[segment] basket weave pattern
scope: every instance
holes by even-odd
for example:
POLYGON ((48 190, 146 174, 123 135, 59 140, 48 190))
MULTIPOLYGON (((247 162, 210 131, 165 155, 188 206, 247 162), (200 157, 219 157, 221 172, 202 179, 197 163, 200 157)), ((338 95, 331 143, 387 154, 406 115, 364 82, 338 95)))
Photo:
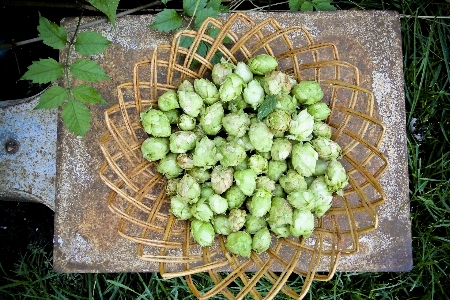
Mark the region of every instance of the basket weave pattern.
POLYGON ((378 180, 389 164, 384 155, 378 150, 384 135, 384 126, 376 117, 376 106, 372 92, 360 87, 360 71, 351 64, 340 59, 337 47, 334 43, 316 43, 304 27, 282 28, 272 17, 256 25, 247 15, 238 13, 232 15, 225 24, 215 19, 207 19, 198 31, 182 31, 176 34, 171 45, 161 45, 156 48, 151 60, 135 64, 133 82, 122 84, 117 87, 119 103, 105 111, 105 119, 108 131, 99 142, 106 161, 100 170, 100 177, 112 190, 108 198, 108 207, 119 217, 118 234, 137 244, 137 254, 140 259, 158 263, 162 278, 184 276, 194 295, 201 299, 206 299, 219 293, 230 299, 240 299, 249 293, 256 299, 271 299, 280 291, 294 298, 303 298, 308 291, 312 280, 330 280, 335 272, 340 256, 355 254, 359 249, 359 236, 377 228, 378 218, 376 207, 385 201, 385 195, 378 180), (219 52, 226 58, 234 62, 247 60, 254 55, 266 53, 277 57, 280 70, 295 76, 299 80, 318 80, 325 94, 324 99, 333 111, 326 122, 333 128, 333 139, 341 145, 343 152, 342 162, 349 177, 349 185, 344 191, 343 197, 334 195, 332 208, 321 218, 316 221, 316 227, 312 236, 308 238, 273 239, 270 249, 261 255, 253 253, 249 260, 232 254, 225 247, 225 238, 217 234, 214 246, 202 248, 190 237, 189 222, 177 220, 169 211, 170 200, 165 194, 165 178, 156 171, 156 165, 143 159, 140 147, 147 136, 139 122, 139 113, 157 105, 157 98, 167 90, 176 90, 182 80, 209 77, 215 56, 219 52), (215 283, 215 287, 202 294, 193 283, 191 275, 206 271, 215 283), (292 272, 304 276, 303 286, 299 290, 285 284, 292 272), (257 290, 257 283, 263 279, 272 283, 272 289, 263 295, 257 290), (245 286, 236 293, 229 287, 237 278, 245 286), (196 53, 197 47, 207 44, 208 53, 203 57, 196 53), (212 28, 220 29, 219 33, 214 39, 206 33, 212 28), (193 41, 189 48, 183 47, 183 42, 189 39, 193 41))

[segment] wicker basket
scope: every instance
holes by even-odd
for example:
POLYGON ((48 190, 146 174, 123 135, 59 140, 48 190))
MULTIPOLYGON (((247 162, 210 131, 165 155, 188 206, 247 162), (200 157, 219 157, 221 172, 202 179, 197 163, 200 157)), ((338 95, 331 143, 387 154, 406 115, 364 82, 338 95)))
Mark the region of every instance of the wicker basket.
POLYGON ((117 87, 119 103, 105 111, 105 119, 108 131, 99 142, 106 161, 100 170, 101 179, 112 189, 108 199, 108 207, 119 217, 118 234, 136 243, 138 258, 158 263, 162 278, 184 276, 194 295, 200 299, 206 299, 220 293, 230 299, 241 299, 249 293, 256 299, 271 299, 280 291, 293 298, 304 298, 313 280, 325 281, 331 279, 336 269, 340 256, 355 254, 359 249, 359 236, 377 228, 378 216, 375 208, 386 199, 378 180, 388 165, 388 161, 378 149, 384 134, 384 126, 377 118, 377 109, 372 92, 360 87, 359 71, 355 66, 340 59, 336 45, 330 42, 317 44, 305 28, 301 27, 282 28, 272 17, 256 25, 246 14, 235 13, 224 24, 215 19, 207 19, 198 31, 181 31, 174 36, 172 44, 158 46, 150 60, 135 64, 133 82, 123 84, 117 87), (217 235, 213 246, 202 248, 190 237, 189 222, 176 220, 169 211, 170 201, 164 193, 165 178, 156 171, 156 166, 142 158, 140 146, 147 137, 139 122, 139 113, 151 106, 156 106, 158 96, 168 90, 175 90, 182 80, 209 77, 217 52, 234 62, 247 60, 258 53, 267 53, 277 57, 280 70, 292 74, 299 80, 317 80, 321 85, 332 112, 327 122, 333 129, 332 139, 338 142, 343 150, 342 162, 349 176, 349 186, 345 189, 343 197, 336 195, 333 199, 333 206, 324 216, 316 221, 316 227, 312 236, 308 238, 273 239, 270 249, 259 256, 252 252, 250 259, 244 259, 226 251, 224 237, 217 235), (193 283, 191 276, 200 272, 207 272, 216 285, 211 290, 201 293, 193 283), (285 284, 292 273, 304 276, 303 287, 290 287, 285 284), (257 289, 258 280, 264 280, 272 283, 272 288, 263 295, 257 289), (196 51, 201 42, 207 45, 207 53, 203 58, 196 51), (214 39, 206 33, 212 28, 220 29, 219 33, 214 39), (244 287, 240 289, 229 289, 237 278, 244 287), (182 46, 187 38, 193 41, 189 49, 182 46), (245 34, 236 34, 236 28, 245 34))

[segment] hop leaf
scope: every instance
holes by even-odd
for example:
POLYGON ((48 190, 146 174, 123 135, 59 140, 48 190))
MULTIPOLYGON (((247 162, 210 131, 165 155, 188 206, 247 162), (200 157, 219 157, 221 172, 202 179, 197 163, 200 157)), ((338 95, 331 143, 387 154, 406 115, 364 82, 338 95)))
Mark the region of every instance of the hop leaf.
POLYGON ((110 79, 105 73, 102 67, 98 65, 95 61, 91 61, 86 59, 82 59, 77 61, 70 65, 71 74, 75 77, 79 79, 93 82, 97 82, 106 79, 110 79))
POLYGON ((64 27, 58 25, 39 15, 39 24, 37 28, 39 32, 39 37, 43 39, 43 43, 55 49, 59 50, 64 48, 67 42, 67 33, 64 27))
POLYGON ((68 96, 68 90, 62 87, 58 86, 52 86, 43 93, 40 97, 38 105, 33 109, 50 109, 58 107, 64 103, 68 96))
POLYGON ((259 120, 261 120, 268 115, 275 109, 277 102, 277 96, 275 95, 268 95, 265 100, 261 105, 258 110, 258 114, 257 115, 259 120))
POLYGON ((205 8, 206 4, 207 4, 207 0, 184 0, 183 3, 183 9, 186 14, 190 16, 191 16, 195 15, 193 14, 200 11, 205 8))
POLYGON ((81 136, 85 136, 86 132, 89 130, 91 119, 91 115, 89 109, 83 104, 75 100, 71 99, 63 106, 61 114, 64 123, 68 129, 77 135, 81 136))
POLYGON ((35 61, 28 67, 28 71, 22 76, 21 80, 30 80, 34 83, 39 83, 39 84, 52 82, 56 80, 63 75, 64 66, 52 58, 46 59, 40 59, 39 61, 35 61))
POLYGON ((194 23, 195 27, 200 27, 205 20, 209 17, 212 17, 217 18, 220 12, 211 7, 208 7, 204 9, 197 12, 194 23))
POLYGON ((86 84, 82 84, 72 89, 72 92, 75 98, 80 101, 93 104, 96 103, 105 103, 107 102, 103 99, 98 91, 91 86, 86 84))
POLYGON ((164 9, 164 10, 158 13, 155 20, 149 27, 155 29, 159 31, 168 32, 172 30, 174 30, 178 28, 182 25, 182 19, 180 15, 173 9, 164 9))
POLYGON ((119 0, 88 0, 89 3, 96 8, 105 14, 108 17, 114 28, 115 26, 116 11, 119 3, 119 0))
POLYGON ((80 54, 89 56, 98 54, 104 51, 108 46, 111 42, 99 33, 90 31, 86 31, 78 34, 75 43, 75 50, 80 54))

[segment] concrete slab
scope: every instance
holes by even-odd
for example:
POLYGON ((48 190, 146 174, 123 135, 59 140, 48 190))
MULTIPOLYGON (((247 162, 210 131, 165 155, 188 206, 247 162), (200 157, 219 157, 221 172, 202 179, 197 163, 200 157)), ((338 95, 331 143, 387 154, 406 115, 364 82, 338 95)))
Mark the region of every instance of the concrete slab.
POLYGON ((39 95, 25 99, 0 102, 0 199, 6 199, 39 202, 54 210, 55 203, 57 124, 58 113, 57 109, 47 110, 33 110, 39 102, 39 95))
MULTIPOLYGON (((138 259, 136 244, 117 235, 118 218, 107 209, 107 198, 110 191, 96 174, 104 160, 97 143, 106 131, 103 115, 105 108, 117 104, 116 85, 132 81, 133 64, 150 58, 153 49, 160 44, 168 44, 171 40, 171 35, 158 33, 145 27, 155 19, 152 15, 123 17, 117 21, 117 32, 107 24, 97 25, 94 29, 114 42, 103 54, 92 58, 104 67, 111 80, 95 84, 109 104, 94 107, 92 128, 85 138, 76 137, 59 124, 58 129, 57 172, 55 221, 54 268, 61 272, 137 272, 158 271, 158 265, 138 259)), ((390 166, 379 181, 387 195, 387 201, 377 209, 380 217, 378 230, 365 235, 360 240, 361 250, 358 254, 341 258, 337 271, 373 272, 378 271, 409 271, 412 267, 411 230, 408 191, 408 169, 406 147, 405 104, 404 99, 400 23, 399 14, 392 12, 370 11, 341 11, 337 12, 302 13, 247 13, 257 23, 269 17, 275 17, 283 27, 298 25, 306 27, 316 42, 336 42, 342 59, 353 64, 362 70, 361 86, 374 92, 378 113, 387 130, 380 150, 387 156, 390 166)), ((75 20, 68 20, 64 23, 68 26, 74 25, 75 20)), ((222 14, 221 19, 226 20, 227 16, 222 14)), ((71 60, 77 58, 73 53, 71 60)))

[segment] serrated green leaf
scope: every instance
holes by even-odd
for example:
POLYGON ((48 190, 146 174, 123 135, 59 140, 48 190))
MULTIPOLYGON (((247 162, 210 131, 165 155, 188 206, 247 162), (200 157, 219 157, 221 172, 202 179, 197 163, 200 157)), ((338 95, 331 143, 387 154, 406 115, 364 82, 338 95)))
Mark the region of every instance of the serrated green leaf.
POLYGON ((221 0, 210 0, 206 6, 208 8, 212 8, 217 11, 222 12, 226 12, 228 11, 228 7, 224 6, 221 5, 221 0))
POLYGON ((278 100, 276 99, 279 98, 275 95, 267 95, 264 101, 258 109, 258 113, 257 114, 258 120, 261 120, 272 112, 275 108, 278 100))
POLYGON ((58 107, 64 103, 68 96, 68 90, 65 88, 58 86, 52 86, 43 93, 39 98, 39 102, 37 106, 33 109, 50 109, 58 107))
POLYGON ((301 7, 305 1, 306 0, 289 0, 289 9, 292 11, 299 11, 301 7))
POLYGON ((223 57, 223 53, 219 51, 216 51, 216 52, 212 58, 211 61, 212 64, 214 65, 220 62, 222 57, 223 57))
POLYGON ((29 66, 27 72, 20 78, 23 80, 30 80, 34 83, 39 83, 39 84, 52 82, 55 81, 63 75, 64 70, 64 66, 52 58, 46 59, 40 59, 39 61, 35 61, 29 66))
POLYGON ((187 36, 182 36, 181 35, 180 40, 179 46, 186 48, 190 48, 190 46, 191 46, 194 39, 193 37, 187 36))
MULTIPOLYGON (((213 38, 216 38, 218 35, 220 31, 220 29, 216 28, 212 28, 208 30, 207 35, 208 35, 213 38)), ((231 41, 231 40, 227 35, 222 41, 222 43, 230 43, 231 41)))
POLYGON ((79 79, 92 82, 96 82, 101 81, 106 79, 110 79, 105 73, 102 67, 97 64, 97 62, 85 59, 81 59, 76 61, 69 66, 71 74, 75 77, 79 79))
POLYGON ((306 1, 301 5, 300 10, 303 11, 313 11, 314 7, 313 3, 309 1, 306 1))
POLYGON ((37 28, 39 33, 39 37, 43 39, 43 43, 53 48, 58 50, 62 49, 66 46, 67 40, 67 33, 64 27, 58 25, 52 22, 46 18, 39 15, 39 24, 37 28))
POLYGON ((115 25, 116 13, 119 2, 119 0, 87 0, 90 4, 105 14, 108 18, 112 24, 115 29, 115 25))
POLYGON ((197 12, 198 12, 203 9, 204 9, 207 3, 207 0, 183 0, 183 10, 187 15, 192 16, 197 12))
POLYGON ((156 19, 155 20, 149 27, 163 32, 168 32, 172 30, 174 30, 178 28, 182 25, 182 19, 180 15, 173 9, 164 9, 156 15, 156 19))
POLYGON ((197 28, 199 28, 202 24, 208 17, 212 17, 217 18, 220 12, 210 7, 206 8, 197 12, 196 17, 195 15, 194 26, 197 28))
POLYGON ((68 129, 77 135, 81 136, 85 136, 86 132, 89 130, 91 119, 91 115, 89 109, 83 104, 74 100, 70 100, 63 106, 61 114, 64 123, 68 129))
POLYGON ((93 104, 96 103, 106 103, 106 101, 105 101, 97 90, 91 86, 87 84, 82 84, 78 86, 77 86, 72 89, 73 96, 78 100, 84 102, 93 104))
POLYGON ((74 42, 76 52, 82 55, 88 55, 86 56, 95 55, 101 53, 106 50, 106 49, 111 42, 107 39, 101 34, 97 32, 89 31, 85 31, 87 32, 82 32, 77 35, 75 43, 74 42))
POLYGON ((167 0, 161 0, 161 1, 165 6, 167 4, 167 0))
POLYGON ((335 11, 336 9, 336 7, 329 3, 323 2, 322 2, 314 5, 316 9, 316 10, 321 11, 335 11))

